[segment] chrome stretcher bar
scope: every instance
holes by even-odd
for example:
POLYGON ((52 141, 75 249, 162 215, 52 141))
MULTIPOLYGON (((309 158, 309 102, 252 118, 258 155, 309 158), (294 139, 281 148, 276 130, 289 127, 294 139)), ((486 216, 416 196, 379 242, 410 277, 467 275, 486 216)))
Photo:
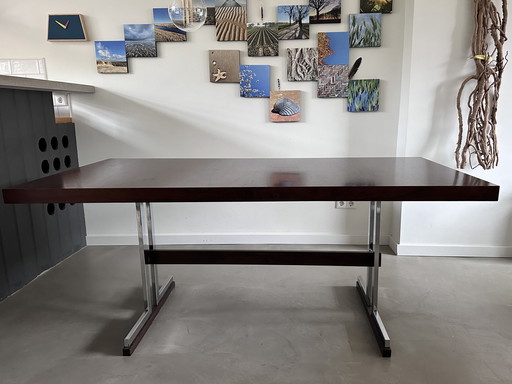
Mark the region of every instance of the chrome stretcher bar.
POLYGON ((497 201, 500 187, 485 181, 421 158, 369 158, 291 159, 110 159, 3 190, 4 202, 9 203, 101 203, 134 202, 136 206, 140 261, 144 308, 142 314, 124 340, 123 354, 131 355, 156 316, 175 284, 172 278, 163 284, 159 284, 157 264, 232 264, 364 266, 368 268, 366 282, 361 276, 357 278, 356 285, 383 357, 391 356, 390 340, 378 310, 379 271, 380 267, 380 229, 381 201, 497 201), (370 201, 369 216, 368 247, 361 251, 345 251, 331 245, 299 245, 194 246, 179 246, 163 247, 155 245, 151 206, 151 202, 274 202, 297 201, 333 201, 337 200, 370 201))

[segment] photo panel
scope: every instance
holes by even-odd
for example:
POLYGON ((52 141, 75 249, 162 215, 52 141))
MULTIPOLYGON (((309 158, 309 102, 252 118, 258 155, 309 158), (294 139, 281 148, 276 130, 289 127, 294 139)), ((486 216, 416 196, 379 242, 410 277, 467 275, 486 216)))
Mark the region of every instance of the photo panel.
POLYGON ((247 11, 246 0, 217 0, 215 8, 215 20, 217 41, 247 41, 247 11))
POLYGON ((349 48, 350 50, 349 36, 349 32, 319 32, 317 36, 318 40, 318 61, 319 65, 349 65, 349 48))
POLYGON ((286 91, 270 91, 270 122, 296 122, 300 121, 301 109, 301 102, 300 98, 301 94, 299 90, 290 90, 286 91))
POLYGON ((360 0, 360 13, 392 13, 392 8, 393 0, 360 0))
POLYGON ((287 81, 313 81, 317 80, 318 74, 318 48, 287 48, 287 81))
POLYGON ((275 56, 279 56, 279 47, 277 27, 277 23, 272 23, 249 23, 247 29, 248 56, 252 57, 275 56))
POLYGON ((341 0, 309 0, 310 16, 310 24, 320 24, 337 23, 341 23, 341 0))
POLYGON ((124 24, 124 31, 126 50, 127 57, 157 57, 157 54, 155 38, 155 28, 153 24, 124 24))
POLYGON ((107 74, 124 73, 128 73, 128 65, 126 53, 125 41, 95 41, 96 64, 98 73, 107 74))
POLYGON ((247 98, 266 98, 270 97, 270 65, 240 65, 240 96, 247 98))
POLYGON ((379 110, 380 79, 364 79, 362 80, 350 80, 347 90, 347 110, 350 112, 374 112, 379 110))
POLYGON ((182 42, 187 41, 187 33, 177 28, 176 28, 169 16, 168 9, 166 8, 153 8, 153 12, 154 32, 156 42, 182 42))
POLYGON ((204 25, 215 25, 215 8, 216 0, 204 0, 207 10, 207 14, 206 19, 204 25))
POLYGON ((382 13, 366 13, 364 14, 350 14, 349 19, 350 47, 353 48, 380 47, 381 45, 382 13))
POLYGON ((217 83, 240 83, 240 51, 236 50, 209 50, 209 62, 210 82, 217 83))
POLYGON ((349 65, 336 65, 332 66, 324 65, 320 65, 318 69, 318 79, 317 98, 341 98, 347 96, 347 89, 349 82, 348 76, 349 74, 349 65))
POLYGON ((310 32, 309 29, 309 5, 285 5, 277 7, 278 33, 279 40, 296 40, 309 39, 310 32))

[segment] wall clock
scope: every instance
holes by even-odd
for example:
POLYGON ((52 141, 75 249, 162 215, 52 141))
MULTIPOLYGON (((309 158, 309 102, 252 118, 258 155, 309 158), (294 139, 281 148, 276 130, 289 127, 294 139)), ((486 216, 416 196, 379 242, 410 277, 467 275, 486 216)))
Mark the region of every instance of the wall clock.
POLYGON ((48 18, 48 41, 88 41, 87 37, 86 30, 82 14, 50 14, 48 18))

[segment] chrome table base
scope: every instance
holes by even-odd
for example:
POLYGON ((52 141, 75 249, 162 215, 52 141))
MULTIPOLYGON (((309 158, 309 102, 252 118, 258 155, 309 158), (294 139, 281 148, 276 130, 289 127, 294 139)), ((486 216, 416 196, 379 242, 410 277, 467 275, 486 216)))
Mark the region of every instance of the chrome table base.
MULTIPOLYGON (((175 285, 172 277, 160 287, 157 264, 151 262, 148 256, 152 251, 156 251, 155 246, 153 223, 150 203, 136 203, 138 236, 144 306, 143 312, 124 340, 123 355, 128 356, 132 354, 142 338, 168 297, 175 285)), ((380 244, 380 228, 381 202, 370 201, 369 218, 368 251, 360 254, 373 254, 373 263, 368 261, 367 273, 366 284, 361 276, 357 277, 356 288, 359 293, 383 357, 391 357, 390 339, 378 311, 379 270, 381 261, 380 244)), ((252 253, 251 257, 261 260, 261 264, 275 264, 266 257, 252 253)), ((229 259, 229 263, 244 264, 243 253, 239 259, 235 258, 229 259)), ((338 255, 328 256, 326 260, 339 260, 339 252, 338 255)), ((327 261, 325 265, 340 265, 338 264, 331 264, 327 261)), ((252 252, 248 250, 248 255, 252 252)))

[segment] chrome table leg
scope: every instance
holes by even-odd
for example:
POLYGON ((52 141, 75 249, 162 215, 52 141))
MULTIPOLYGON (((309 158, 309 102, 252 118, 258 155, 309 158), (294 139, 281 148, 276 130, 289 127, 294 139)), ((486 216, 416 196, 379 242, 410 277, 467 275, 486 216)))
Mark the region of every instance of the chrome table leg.
POLYGON ((380 260, 381 256, 380 249, 380 228, 381 202, 370 201, 369 228, 369 249, 374 252, 374 262, 372 267, 368 267, 366 290, 362 277, 357 277, 356 287, 360 295, 371 324, 374 333, 383 357, 391 357, 391 352, 390 339, 378 311, 378 299, 379 277, 380 260))
POLYGON ((145 212, 142 208, 141 203, 136 203, 136 209, 140 263, 142 282, 142 288, 144 300, 144 311, 127 335, 124 340, 123 355, 128 356, 132 354, 161 308, 175 285, 172 276, 160 289, 158 279, 158 272, 157 265, 150 265, 146 264, 144 252, 146 248, 153 249, 154 245, 154 234, 150 203, 145 203, 145 212), (147 245, 145 238, 145 232, 147 232, 147 245))

